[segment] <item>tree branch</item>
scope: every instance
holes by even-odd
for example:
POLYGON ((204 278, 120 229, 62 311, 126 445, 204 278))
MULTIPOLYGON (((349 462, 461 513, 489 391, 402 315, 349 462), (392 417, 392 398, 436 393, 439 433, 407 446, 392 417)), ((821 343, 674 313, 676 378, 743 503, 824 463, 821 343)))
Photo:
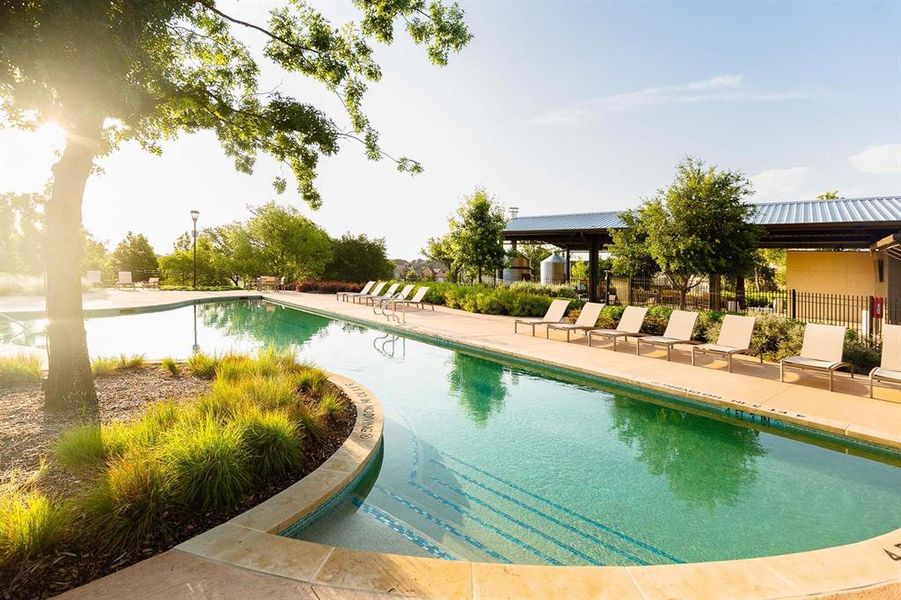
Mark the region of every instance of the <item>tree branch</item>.
POLYGON ((204 0, 197 0, 197 3, 224 19, 232 23, 255 30, 262 33, 270 38, 274 40, 301 51, 305 51, 320 54, 318 50, 297 44, 277 35, 265 28, 252 23, 235 18, 221 11, 210 3, 204 0))

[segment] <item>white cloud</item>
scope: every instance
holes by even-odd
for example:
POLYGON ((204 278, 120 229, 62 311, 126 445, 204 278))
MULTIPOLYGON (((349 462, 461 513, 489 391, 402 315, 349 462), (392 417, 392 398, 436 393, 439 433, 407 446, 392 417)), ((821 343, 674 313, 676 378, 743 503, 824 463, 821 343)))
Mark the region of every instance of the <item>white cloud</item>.
POLYGON ((601 111, 619 111, 659 105, 725 101, 742 102, 766 102, 807 97, 799 92, 774 92, 756 91, 745 86, 743 75, 723 74, 708 79, 676 85, 653 87, 631 92, 595 97, 566 108, 552 110, 533 118, 532 122, 548 124, 558 124, 580 122, 601 111))
POLYGON ((901 143, 895 144, 888 144, 869 146, 858 153, 849 157, 850 163, 859 170, 866 173, 885 174, 897 174, 901 173, 901 143))
POLYGON ((754 186, 756 199, 763 201, 798 200, 803 196, 802 190, 809 180, 812 168, 803 166, 783 169, 770 169, 754 175, 750 179, 754 186))

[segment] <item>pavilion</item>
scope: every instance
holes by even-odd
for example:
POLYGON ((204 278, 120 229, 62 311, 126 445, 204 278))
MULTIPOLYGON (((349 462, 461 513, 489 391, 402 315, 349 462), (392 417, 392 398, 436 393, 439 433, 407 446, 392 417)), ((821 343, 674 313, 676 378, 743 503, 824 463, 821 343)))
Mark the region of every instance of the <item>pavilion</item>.
MULTIPOLYGON (((797 266, 793 272, 800 285, 823 283, 823 273, 839 273, 862 290, 872 289, 884 297, 901 298, 901 196, 760 203, 753 220, 767 232, 760 243, 760 247, 805 250, 868 249, 870 253, 798 253, 797 266), (849 256, 862 257, 849 261, 849 256)), ((589 299, 598 302, 600 276, 599 269, 599 252, 612 242, 610 232, 625 226, 618 215, 620 211, 534 216, 515 216, 508 221, 503 237, 515 247, 518 242, 551 244, 564 250, 567 256, 566 265, 568 270, 570 251, 587 251, 589 256, 589 299)), ((844 283, 826 280, 825 285, 841 286, 845 293, 850 293, 844 283)))

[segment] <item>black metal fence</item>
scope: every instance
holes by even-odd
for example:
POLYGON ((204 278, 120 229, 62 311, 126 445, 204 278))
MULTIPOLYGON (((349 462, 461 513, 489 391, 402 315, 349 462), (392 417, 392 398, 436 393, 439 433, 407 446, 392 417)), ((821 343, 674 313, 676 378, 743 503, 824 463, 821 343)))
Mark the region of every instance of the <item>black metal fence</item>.
MULTIPOLYGON (((882 324, 901 324, 901 299, 872 296, 806 292, 790 289, 768 291, 749 289, 717 288, 705 280, 688 290, 684 296, 684 307, 689 310, 717 310, 747 314, 774 314, 797 320, 845 326, 856 331, 863 337, 875 342, 881 339, 882 324)), ((601 282, 601 297, 612 303, 642 306, 664 306, 672 308, 683 306, 682 293, 665 277, 641 278, 617 278, 608 274, 601 282)))

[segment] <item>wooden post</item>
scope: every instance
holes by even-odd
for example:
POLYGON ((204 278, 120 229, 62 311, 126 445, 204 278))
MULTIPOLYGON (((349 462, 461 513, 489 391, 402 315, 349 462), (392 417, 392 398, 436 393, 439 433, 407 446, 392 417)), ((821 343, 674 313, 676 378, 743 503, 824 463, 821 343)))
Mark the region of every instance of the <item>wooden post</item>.
POLYGON ((599 297, 598 291, 599 285, 599 241, 597 237, 591 237, 589 245, 589 301, 594 302, 599 302, 599 297))
POLYGON ((606 303, 609 302, 610 293, 611 285, 611 272, 608 270, 605 271, 604 286, 605 293, 602 300, 606 303))
POLYGON ((567 284, 571 284, 571 274, 570 249, 567 247, 565 251, 565 258, 566 262, 565 267, 565 279, 567 284))

